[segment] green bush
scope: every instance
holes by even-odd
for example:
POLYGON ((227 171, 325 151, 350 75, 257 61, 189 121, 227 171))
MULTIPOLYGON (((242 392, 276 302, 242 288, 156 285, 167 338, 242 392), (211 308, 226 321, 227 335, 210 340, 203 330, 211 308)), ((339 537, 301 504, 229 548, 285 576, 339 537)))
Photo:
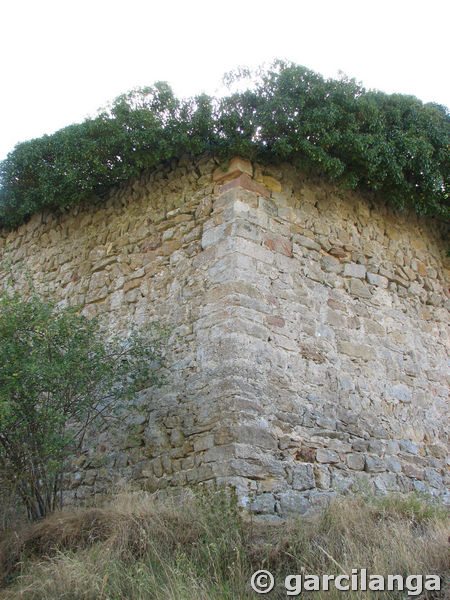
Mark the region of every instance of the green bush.
POLYGON ((161 331, 155 327, 145 331, 135 332, 126 340, 105 341, 96 321, 87 319, 71 308, 58 309, 53 301, 43 298, 33 291, 28 297, 22 299, 18 293, 2 289, 0 293, 0 480, 2 487, 23 499, 30 519, 42 518, 60 505, 65 460, 81 444, 87 428, 104 416, 111 416, 122 401, 129 401, 142 388, 159 382, 156 369, 161 357, 161 331))
MULTIPOLYGON (((95 117, 40 138, 19 144, 0 165, 0 226, 14 227, 25 221, 33 213, 43 209, 64 210, 86 199, 103 196, 111 187, 163 162, 187 153, 194 156, 208 151, 225 159, 237 154, 262 162, 286 161, 344 186, 372 191, 398 208, 410 207, 420 214, 449 216, 450 119, 447 107, 432 103, 424 104, 415 97, 366 90, 352 79, 327 79, 301 66, 278 61, 268 71, 259 72, 255 83, 249 83, 249 89, 219 99, 203 95, 188 99, 178 99, 165 82, 118 97, 109 108, 95 117)), ((228 79, 253 79, 253 74, 244 72, 228 79)))

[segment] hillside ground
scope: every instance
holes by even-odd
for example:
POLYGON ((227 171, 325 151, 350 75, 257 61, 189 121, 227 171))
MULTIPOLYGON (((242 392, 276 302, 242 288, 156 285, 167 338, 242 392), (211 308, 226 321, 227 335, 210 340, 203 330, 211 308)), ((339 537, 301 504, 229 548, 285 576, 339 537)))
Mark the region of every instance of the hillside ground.
MULTIPOLYGON (((202 491, 180 501, 155 501, 145 493, 120 494, 95 507, 55 513, 45 520, 13 532, 4 533, 0 548, 0 564, 2 580, 0 599, 49 600, 184 600, 245 600, 260 597, 251 587, 250 580, 255 570, 266 569, 274 575, 275 587, 265 598, 286 598, 285 577, 290 574, 349 574, 352 570, 365 568, 369 574, 439 574, 443 590, 423 593, 420 598, 449 599, 449 549, 450 517, 444 508, 424 498, 391 496, 378 498, 360 495, 339 498, 321 514, 309 519, 292 519, 281 524, 272 524, 242 515, 232 498, 222 492, 202 491)), ((411 598, 405 591, 381 592, 342 592, 332 588, 328 591, 303 591, 300 597, 320 599, 351 598, 411 598)))

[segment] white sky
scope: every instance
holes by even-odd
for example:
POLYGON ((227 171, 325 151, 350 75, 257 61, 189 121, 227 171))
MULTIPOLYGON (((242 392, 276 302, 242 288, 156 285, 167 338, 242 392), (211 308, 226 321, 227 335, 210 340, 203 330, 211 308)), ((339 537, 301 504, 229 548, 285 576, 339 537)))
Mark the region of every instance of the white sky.
POLYGON ((415 95, 424 101, 433 101, 450 106, 450 89, 448 67, 448 24, 450 20, 450 2, 443 0, 275 0, 224 0, 220 2, 197 0, 120 0, 0 0, 0 161, 19 142, 51 132, 91 115, 120 93, 161 80, 168 81, 178 95, 191 95, 202 92, 212 93, 219 88, 222 74, 241 65, 255 66, 278 57, 293 61, 328 76, 336 76, 340 70, 362 82, 366 87, 415 95))

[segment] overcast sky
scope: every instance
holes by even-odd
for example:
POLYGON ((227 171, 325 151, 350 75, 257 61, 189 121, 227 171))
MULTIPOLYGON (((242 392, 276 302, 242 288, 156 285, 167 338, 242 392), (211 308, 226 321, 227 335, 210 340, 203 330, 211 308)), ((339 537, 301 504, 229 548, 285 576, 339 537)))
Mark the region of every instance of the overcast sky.
POLYGON ((184 1, 122 0, 3 0, 0 4, 1 91, 0 96, 0 161, 19 142, 48 133, 74 122, 79 122, 118 95, 135 87, 149 85, 158 80, 167 80, 178 95, 192 95, 202 92, 213 93, 218 90, 223 73, 241 65, 255 66, 278 57, 293 61, 328 76, 336 76, 340 70, 362 82, 366 87, 415 95, 424 101, 433 101, 450 106, 450 89, 448 67, 448 44, 449 2, 444 0, 374 0, 370 2, 363 0, 227 0, 220 2, 197 0, 184 1))

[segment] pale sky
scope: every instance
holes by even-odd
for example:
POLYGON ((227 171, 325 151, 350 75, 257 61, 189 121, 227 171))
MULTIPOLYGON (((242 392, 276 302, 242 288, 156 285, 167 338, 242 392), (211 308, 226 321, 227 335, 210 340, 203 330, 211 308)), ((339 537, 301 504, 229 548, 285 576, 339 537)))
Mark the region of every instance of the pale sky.
POLYGON ((450 3, 445 0, 307 0, 227 0, 220 2, 198 0, 170 1, 136 0, 0 0, 0 54, 1 58, 0 123, 0 161, 18 143, 82 120, 121 93, 162 80, 168 81, 178 95, 192 95, 202 92, 213 94, 219 88, 223 73, 239 66, 254 66, 281 58, 301 64, 326 76, 337 77, 339 69, 363 83, 366 87, 415 95, 426 102, 433 101, 450 106, 450 88, 448 68, 448 24, 450 20, 450 3))

